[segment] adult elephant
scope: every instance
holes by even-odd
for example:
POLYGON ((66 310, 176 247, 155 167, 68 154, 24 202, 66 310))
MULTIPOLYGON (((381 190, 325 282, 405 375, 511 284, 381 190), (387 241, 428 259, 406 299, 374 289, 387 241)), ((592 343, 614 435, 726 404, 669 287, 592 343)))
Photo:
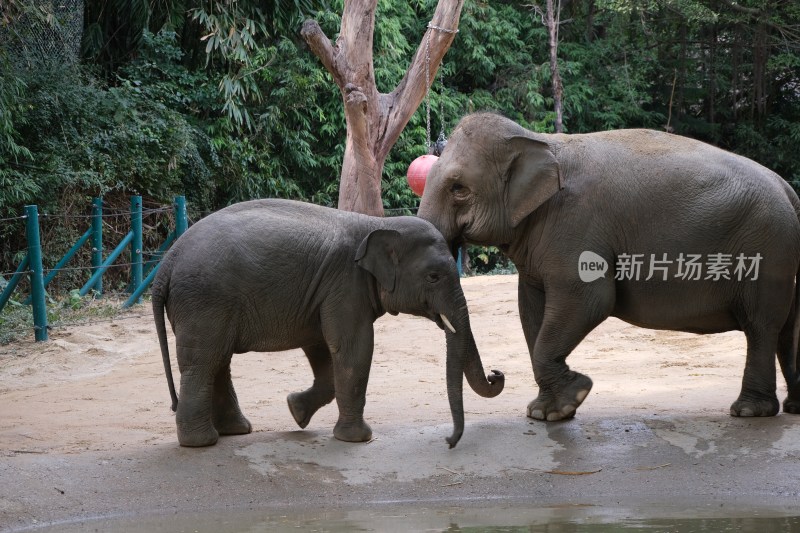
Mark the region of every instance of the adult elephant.
POLYGON ((288 395, 289 408, 298 425, 304 428, 318 409, 336 399, 340 414, 333 435, 340 440, 355 442, 370 440, 372 431, 362 417, 373 350, 373 322, 385 313, 408 313, 428 318, 447 331, 447 388, 455 429, 448 441, 453 448, 463 434, 464 418, 462 395, 463 375, 477 394, 490 398, 502 392, 505 377, 497 370, 487 378, 471 333, 468 312, 454 260, 439 232, 430 224, 416 217, 378 218, 288 200, 256 200, 229 206, 201 220, 186 232, 166 254, 152 286, 152 305, 176 421, 179 444, 186 446, 214 445, 220 435, 250 433, 251 425, 240 410, 231 379, 230 365, 233 353, 278 351, 302 347, 313 370, 314 382, 308 390, 288 395), (174 332, 180 376, 180 401, 176 395, 171 369, 164 317, 165 308, 174 332))
POLYGON ((443 154, 430 170, 418 215, 436 225, 452 248, 465 241, 481 245, 496 245, 513 261, 519 272, 519 312, 540 394, 527 407, 528 417, 550 421, 571 418, 590 391, 593 381, 568 367, 565 359, 591 330, 611 315, 638 326, 706 334, 741 329, 747 337, 747 353, 741 393, 729 410, 733 416, 773 416, 779 411, 775 375, 776 351, 789 389, 783 411, 800 414, 800 385, 797 361, 799 329, 800 199, 781 177, 753 161, 688 138, 650 130, 624 130, 572 135, 534 133, 496 114, 480 113, 464 117, 453 133, 443 154))

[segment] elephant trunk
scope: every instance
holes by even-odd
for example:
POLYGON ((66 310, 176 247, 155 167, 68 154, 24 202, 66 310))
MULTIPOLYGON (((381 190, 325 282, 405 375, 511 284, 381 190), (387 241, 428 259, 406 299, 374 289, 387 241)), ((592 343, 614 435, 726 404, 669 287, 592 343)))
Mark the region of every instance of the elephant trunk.
MULTIPOLYGON (((441 212, 435 208, 436 200, 431 195, 423 195, 418 209, 417 216, 433 224, 436 228, 442 234, 449 246, 454 246, 456 238, 460 238, 460 233, 456 228, 453 221, 448 218, 445 213, 441 212)), ((431 179, 430 174, 427 179, 431 179)))
POLYGON ((454 424, 454 430, 452 435, 446 439, 451 448, 455 447, 463 434, 464 426, 463 391, 463 378, 465 374, 470 387, 480 396, 488 398, 496 396, 504 389, 504 376, 502 372, 495 370, 489 376, 485 375, 482 363, 471 330, 465 301, 457 319, 453 321, 455 332, 446 331, 447 351, 446 373, 448 397, 454 424))

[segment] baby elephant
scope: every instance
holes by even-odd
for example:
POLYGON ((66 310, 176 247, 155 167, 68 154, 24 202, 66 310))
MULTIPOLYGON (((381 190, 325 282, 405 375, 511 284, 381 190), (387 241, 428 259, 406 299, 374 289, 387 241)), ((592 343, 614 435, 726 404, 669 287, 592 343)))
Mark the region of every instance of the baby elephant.
POLYGON ((315 377, 310 389, 287 396, 290 411, 301 428, 306 427, 315 412, 335 398, 340 412, 333 436, 344 441, 357 442, 371 440, 372 431, 362 417, 373 350, 373 322, 386 312, 396 315, 401 312, 429 318, 447 332, 447 389, 455 429, 447 440, 451 448, 460 440, 464 426, 462 392, 463 374, 476 394, 492 398, 502 391, 505 377, 499 370, 486 377, 471 331, 467 308, 454 260, 442 236, 430 223, 414 217, 378 218, 293 201, 269 199, 239 203, 210 215, 189 229, 165 256, 152 288, 152 305, 181 446, 215 445, 219 435, 250 433, 251 425, 241 412, 231 379, 230 363, 233 353, 276 351, 303 348, 315 377), (164 317, 165 308, 175 334, 180 380, 180 402, 172 378, 164 317))

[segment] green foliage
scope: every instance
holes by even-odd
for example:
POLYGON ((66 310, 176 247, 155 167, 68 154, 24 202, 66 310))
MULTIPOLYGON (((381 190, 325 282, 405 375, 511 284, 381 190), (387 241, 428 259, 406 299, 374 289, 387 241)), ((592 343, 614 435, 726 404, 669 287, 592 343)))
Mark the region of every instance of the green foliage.
POLYGON ((274 0, 265 4, 252 2, 220 2, 212 0, 202 0, 198 8, 192 10, 192 19, 204 30, 200 41, 205 41, 205 51, 208 65, 216 63, 222 67, 222 75, 218 86, 224 100, 223 111, 237 128, 252 131, 256 126, 250 112, 251 104, 262 102, 262 87, 256 76, 260 70, 270 66, 271 60, 265 60, 265 49, 276 40, 281 33, 293 34, 304 15, 325 5, 313 0, 295 0, 289 5, 274 0))
MULTIPOLYGON (((630 49, 637 46, 634 36, 625 36, 617 40, 598 40, 591 43, 579 42, 566 43, 559 49, 563 59, 561 70, 564 86, 564 121, 568 132, 586 132, 631 127, 660 128, 667 120, 659 111, 653 109, 652 81, 657 63, 653 51, 630 55, 630 49)), ((546 72, 546 77, 539 82, 544 85, 550 77, 549 66, 545 65, 542 70, 546 72)))
POLYGON ((205 34, 200 40, 206 42, 205 52, 209 62, 218 57, 227 68, 218 85, 225 101, 223 110, 236 125, 250 130, 255 126, 245 103, 249 100, 261 101, 261 91, 253 76, 256 68, 251 57, 261 51, 258 38, 267 34, 265 17, 260 8, 244 3, 236 2, 220 4, 210 1, 208 6, 204 6, 195 10, 193 16, 203 29, 205 34))
MULTIPOLYGON (((82 67, 45 64, 25 68, 0 44, 0 218, 19 215, 24 203, 38 202, 43 212, 68 212, 86 208, 89 196, 104 195, 124 207, 127 194, 140 193, 156 204, 168 202, 174 194, 185 193, 195 214, 215 209, 236 201, 269 196, 301 199, 335 206, 346 134, 340 91, 298 35, 303 18, 311 13, 332 40, 339 34, 342 0, 245 1, 90 2, 86 1, 82 67)), ((800 182, 800 34, 800 3, 781 0, 578 0, 562 3, 559 54, 566 131, 573 133, 632 127, 663 129, 704 140, 752 158, 786 177, 796 188, 800 182)), ((432 137, 449 132, 464 113, 493 109, 537 131, 552 132, 554 118, 547 33, 540 17, 526 3, 506 1, 465 1, 458 33, 431 92, 432 137)), ((437 0, 379 1, 376 15, 374 72, 379 91, 390 91, 402 79, 437 5, 437 0)), ((426 110, 424 103, 411 119, 385 162, 382 187, 384 207, 414 209, 419 203, 406 184, 405 173, 412 160, 425 153, 426 110)), ((2 271, 13 270, 22 248, 20 221, 0 224, 2 271)), ((30 10, 30 0, 15 0, 0 18, 0 31, 30 10)), ((75 239, 76 228, 63 226, 49 236, 62 246, 75 239)), ((476 251, 473 261, 495 269, 497 252, 476 251)))
POLYGON ((107 89, 100 86, 93 80, 71 69, 55 66, 25 72, 27 90, 22 100, 25 110, 23 117, 25 124, 18 129, 32 155, 32 163, 18 171, 39 188, 37 202, 45 207, 57 205, 64 194, 77 193, 87 196, 100 196, 116 191, 137 192, 154 198, 169 198, 174 192, 184 190, 182 179, 189 168, 209 174, 200 155, 203 139, 202 134, 189 125, 183 116, 145 94, 133 83, 125 82, 121 86, 107 89))
POLYGON ((513 263, 495 247, 487 247, 470 245, 466 247, 469 264, 470 274, 479 275, 516 274, 517 270, 513 263))
POLYGON ((21 138, 18 128, 23 127, 26 123, 22 101, 22 97, 27 87, 24 79, 16 74, 5 56, 0 51, 0 77, 3 81, 0 85, 0 213, 10 213, 7 209, 32 201, 40 191, 38 185, 18 170, 18 165, 31 159, 32 155, 30 151, 24 144, 20 144, 21 138))
POLYGON ((184 64, 185 54, 178 44, 178 34, 173 31, 165 30, 156 34, 144 32, 138 57, 118 70, 115 80, 117 84, 130 84, 145 99, 158 102, 167 108, 186 116, 199 118, 211 112, 219 103, 217 90, 212 81, 205 72, 189 68, 184 64))
POLYGON ((263 88, 264 100, 269 104, 252 107, 254 114, 254 127, 252 132, 233 134, 226 119, 218 120, 210 129, 217 152, 224 155, 218 179, 218 198, 226 203, 258 197, 275 197, 311 199, 326 205, 334 205, 338 189, 337 183, 346 134, 338 90, 320 65, 299 51, 296 43, 288 39, 282 39, 251 59, 258 69, 257 80, 263 88))
MULTIPOLYGON (((84 5, 84 15, 85 23, 81 47, 84 57, 90 57, 110 78, 115 70, 131 58, 143 44, 142 38, 150 23, 153 13, 149 0, 85 0, 84 5)), ((168 9, 178 7, 171 1, 167 1, 163 5, 168 9)))

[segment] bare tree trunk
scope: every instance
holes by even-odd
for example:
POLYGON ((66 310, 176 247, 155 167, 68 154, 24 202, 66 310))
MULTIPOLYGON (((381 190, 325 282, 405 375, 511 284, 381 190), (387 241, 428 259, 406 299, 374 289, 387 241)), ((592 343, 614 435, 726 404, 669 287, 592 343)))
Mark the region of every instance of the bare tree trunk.
POLYGON ((555 133, 563 133, 562 97, 563 89, 558 67, 557 57, 558 43, 558 33, 560 22, 561 0, 556 0, 556 6, 552 0, 547 0, 546 24, 549 33, 550 61, 554 102, 554 108, 556 116, 555 123, 555 133))
POLYGON ((440 66, 442 59, 455 37, 464 0, 440 0, 433 17, 404 77, 390 94, 379 93, 375 84, 373 61, 373 38, 377 0, 345 0, 339 37, 333 44, 315 20, 308 20, 304 23, 301 33, 313 52, 331 74, 343 97, 347 127, 347 137, 341 177, 338 207, 343 210, 359 212, 379 216, 383 215, 381 196, 381 176, 386 157, 402 131, 422 101, 440 66), (427 43, 429 38, 429 77, 426 81, 427 43))

